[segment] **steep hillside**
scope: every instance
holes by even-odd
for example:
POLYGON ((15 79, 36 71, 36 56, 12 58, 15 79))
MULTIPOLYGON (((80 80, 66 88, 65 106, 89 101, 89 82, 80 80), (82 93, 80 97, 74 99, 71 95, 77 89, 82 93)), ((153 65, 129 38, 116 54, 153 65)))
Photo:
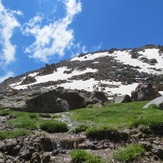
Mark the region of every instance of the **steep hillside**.
POLYGON ((97 90, 101 90, 105 92, 108 96, 112 96, 116 94, 130 94, 132 90, 134 90, 138 83, 150 82, 151 83, 156 84, 160 83, 163 79, 163 46, 146 45, 146 46, 140 48, 128 49, 112 49, 108 50, 89 53, 85 54, 81 54, 69 60, 63 61, 59 63, 50 65, 46 64, 45 67, 38 70, 26 73, 16 77, 5 80, 0 86, 0 90, 1 94, 8 93, 11 89, 22 90, 31 90, 42 88, 42 87, 51 88, 63 87, 67 89, 74 89, 90 91, 97 90))

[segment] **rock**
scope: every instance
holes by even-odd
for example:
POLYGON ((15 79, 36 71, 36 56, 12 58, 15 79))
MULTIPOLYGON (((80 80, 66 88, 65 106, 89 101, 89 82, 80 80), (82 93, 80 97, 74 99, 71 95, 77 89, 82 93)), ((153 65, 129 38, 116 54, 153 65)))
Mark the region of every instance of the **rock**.
POLYGON ((0 152, 0 163, 4 163, 4 158, 3 153, 0 152))
POLYGON ((157 91, 163 91, 163 83, 160 83, 155 86, 157 91))
POLYGON ((42 147, 43 151, 48 152, 54 151, 53 150, 53 145, 51 141, 51 139, 47 138, 41 138, 39 144, 40 142, 40 144, 42 147))
POLYGON ((154 58, 152 59, 151 59, 147 62, 151 65, 156 65, 154 64, 158 63, 156 59, 154 58))
POLYGON ((136 88, 134 92, 133 90, 131 93, 131 98, 135 101, 150 100, 151 100, 157 97, 161 96, 161 94, 156 91, 152 86, 151 84, 146 84, 148 85, 143 84, 139 84, 136 88))
POLYGON ((58 91, 54 90, 39 90, 37 91, 33 91, 23 92, 17 95, 9 97, 3 98, 5 99, 0 100, 0 105, 5 108, 10 108, 16 110, 31 112, 50 113, 55 113, 59 112, 68 111, 69 110, 69 106, 67 102, 66 101, 59 98, 60 94, 58 91))
POLYGON ((41 70, 38 75, 46 75, 51 74, 55 71, 57 71, 57 69, 55 65, 56 64, 48 65, 50 64, 45 64, 45 67, 41 69, 41 70))
POLYGON ((117 103, 125 103, 133 101, 132 100, 130 96, 128 95, 121 95, 123 96, 119 96, 115 97, 114 102, 117 103))
POLYGON ((6 148, 6 144, 2 141, 0 141, 0 151, 4 151, 6 148))
POLYGON ((67 101, 70 107, 70 110, 74 109, 81 108, 85 105, 85 100, 84 99, 78 92, 69 90, 64 90, 61 94, 60 96, 62 100, 63 99, 67 101))
POLYGON ((35 77, 30 76, 26 76, 26 78, 22 81, 21 85, 29 84, 33 83, 37 81, 35 78, 35 77))
POLYGON ((159 96, 161 97, 158 97, 154 99, 148 103, 144 106, 143 107, 143 108, 147 108, 151 105, 153 105, 153 104, 157 106, 162 110, 163 110, 163 96, 159 96))
POLYGON ((94 92, 92 96, 91 95, 91 99, 96 99, 102 103, 104 103, 108 101, 108 99, 106 95, 105 96, 104 92, 94 92))
POLYGON ((32 159, 31 157, 30 163, 41 163, 41 161, 40 154, 37 152, 36 152, 32 154, 32 159))
POLYGON ((149 61, 149 59, 145 57, 142 57, 138 59, 144 63, 148 63, 149 61))
POLYGON ((48 154, 44 154, 43 157, 42 161, 43 163, 47 163, 51 161, 50 160, 51 156, 48 154))
POLYGON ((156 155, 162 160, 163 160, 163 149, 157 148, 159 149, 152 149, 151 152, 156 155))
POLYGON ((18 154, 20 149, 14 148, 16 147, 18 142, 17 141, 16 139, 8 139, 6 140, 5 141, 5 145, 6 143, 5 150, 5 151, 8 155, 15 156, 18 154))

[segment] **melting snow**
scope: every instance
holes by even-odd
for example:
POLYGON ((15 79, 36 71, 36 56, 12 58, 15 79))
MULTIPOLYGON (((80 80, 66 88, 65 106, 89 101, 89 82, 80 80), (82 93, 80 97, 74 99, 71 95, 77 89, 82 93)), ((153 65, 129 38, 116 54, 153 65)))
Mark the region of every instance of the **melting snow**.
MULTIPOLYGON (((57 71, 55 71, 51 74, 46 75, 42 76, 37 76, 35 77, 37 81, 34 83, 26 85, 20 85, 21 83, 24 79, 23 77, 22 80, 22 81, 18 83, 11 84, 10 86, 16 89, 24 89, 31 85, 35 84, 44 83, 50 81, 66 80, 69 78, 71 78, 71 77, 76 75, 80 75, 90 72, 96 72, 99 70, 95 69, 88 68, 82 71, 78 70, 71 71, 73 72, 69 74, 63 72, 71 70, 66 67, 61 67, 57 69, 57 71)), ((36 74, 31 74, 34 75, 36 74)))
POLYGON ((129 53, 130 51, 128 50, 124 51, 118 50, 111 54, 107 52, 101 52, 92 54, 90 53, 81 57, 79 56, 72 58, 71 61, 82 61, 93 60, 97 58, 108 56, 112 56, 118 61, 128 65, 135 66, 135 67, 138 66, 141 68, 137 70, 141 71, 139 72, 145 72, 151 74, 158 74, 162 73, 163 75, 163 56, 159 54, 159 50, 157 49, 145 49, 145 51, 139 51, 139 53, 143 56, 141 56, 137 59, 131 58, 131 55, 129 53), (145 57, 149 59, 153 59, 154 58, 156 59, 158 63, 154 64, 156 65, 151 65, 147 63, 144 63, 138 59, 141 57, 145 57), (162 72, 154 70, 154 68, 160 69, 161 71, 162 72))
MULTIPOLYGON (((65 71, 72 71, 66 67, 59 67, 54 73, 42 76, 37 76, 39 72, 35 72, 28 75, 28 76, 32 76, 36 78, 37 82, 31 84, 25 85, 20 85, 24 78, 22 78, 21 82, 16 83, 9 85, 12 87, 16 89, 24 89, 31 85, 36 84, 42 83, 50 81, 67 80, 67 82, 56 86, 61 86, 68 89, 79 89, 79 90, 83 89, 89 91, 93 91, 97 85, 100 91, 102 90, 110 95, 119 94, 126 94, 131 95, 131 91, 135 89, 137 87, 138 83, 134 83, 129 85, 124 85, 120 82, 99 81, 103 84, 107 84, 106 85, 104 90, 101 86, 100 88, 99 82, 92 78, 88 80, 82 81, 84 80, 69 80, 72 76, 84 74, 90 72, 96 72, 99 70, 95 69, 88 68, 82 71, 78 70, 74 70, 70 73, 65 73, 65 71)), ((139 71, 142 72, 150 73, 155 74, 163 74, 163 56, 159 54, 159 50, 157 49, 146 49, 142 51, 137 52, 142 55, 139 58, 135 59, 131 58, 130 50, 123 51, 117 50, 119 51, 114 51, 114 53, 102 52, 92 54, 90 53, 86 55, 80 57, 78 56, 71 59, 71 61, 84 61, 93 60, 97 58, 108 56, 112 56, 119 62, 121 62, 127 65, 136 66, 134 67, 138 66, 140 67, 139 71), (150 65, 139 60, 141 57, 145 57, 149 59, 153 59, 154 58, 159 62, 154 65, 150 65), (162 70, 160 71, 156 71, 155 68, 162 70)), ((94 61, 93 64, 97 64, 100 62, 94 61)))

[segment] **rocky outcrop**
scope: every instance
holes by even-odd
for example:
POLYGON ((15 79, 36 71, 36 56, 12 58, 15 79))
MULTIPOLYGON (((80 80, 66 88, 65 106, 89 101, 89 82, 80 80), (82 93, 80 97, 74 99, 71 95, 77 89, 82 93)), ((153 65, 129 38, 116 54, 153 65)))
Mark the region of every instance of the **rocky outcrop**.
POLYGON ((144 84, 139 84, 133 92, 132 90, 131 97, 134 101, 150 100, 151 100, 157 97, 161 96, 161 94, 154 89, 151 84, 146 84, 148 85, 144 84))

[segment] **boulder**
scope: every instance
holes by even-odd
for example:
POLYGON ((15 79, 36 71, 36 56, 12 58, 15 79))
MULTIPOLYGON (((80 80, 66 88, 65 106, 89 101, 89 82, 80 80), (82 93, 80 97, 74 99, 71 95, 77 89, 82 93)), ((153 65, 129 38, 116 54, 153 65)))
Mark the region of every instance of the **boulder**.
POLYGON ((156 59, 155 58, 151 58, 153 59, 150 59, 148 63, 152 65, 156 65, 154 64, 158 63, 156 59))
POLYGON ((67 101, 64 100, 59 98, 60 93, 58 91, 54 90, 39 90, 37 91, 33 91, 23 92, 17 95, 3 98, 5 99, 0 100, 0 105, 5 108, 10 108, 16 110, 31 112, 50 113, 55 113, 59 112, 68 111, 69 110, 69 106, 67 102, 67 101))
POLYGON ((153 104, 157 106, 162 110, 163 110, 163 96, 159 96, 161 97, 158 97, 154 99, 145 105, 143 108, 147 108, 151 105, 153 105, 153 104))
POLYGON ((101 92, 95 91, 91 97, 91 99, 94 99, 101 102, 102 103, 104 103, 108 101, 108 99, 104 92, 101 92))
POLYGON ((74 109, 81 108, 85 105, 85 101, 84 99, 78 92, 70 90, 65 90, 61 93, 60 98, 63 99, 68 102, 70 109, 70 110, 74 109))
POLYGON ((132 100, 130 96, 128 95, 121 95, 123 96, 119 96, 115 97, 114 102, 117 103, 125 103, 133 101, 132 100))
POLYGON ((148 85, 143 84, 139 84, 134 91, 131 92, 131 98, 135 101, 150 100, 151 100, 160 96, 161 96, 161 94, 153 88, 151 84, 146 84, 148 85))

